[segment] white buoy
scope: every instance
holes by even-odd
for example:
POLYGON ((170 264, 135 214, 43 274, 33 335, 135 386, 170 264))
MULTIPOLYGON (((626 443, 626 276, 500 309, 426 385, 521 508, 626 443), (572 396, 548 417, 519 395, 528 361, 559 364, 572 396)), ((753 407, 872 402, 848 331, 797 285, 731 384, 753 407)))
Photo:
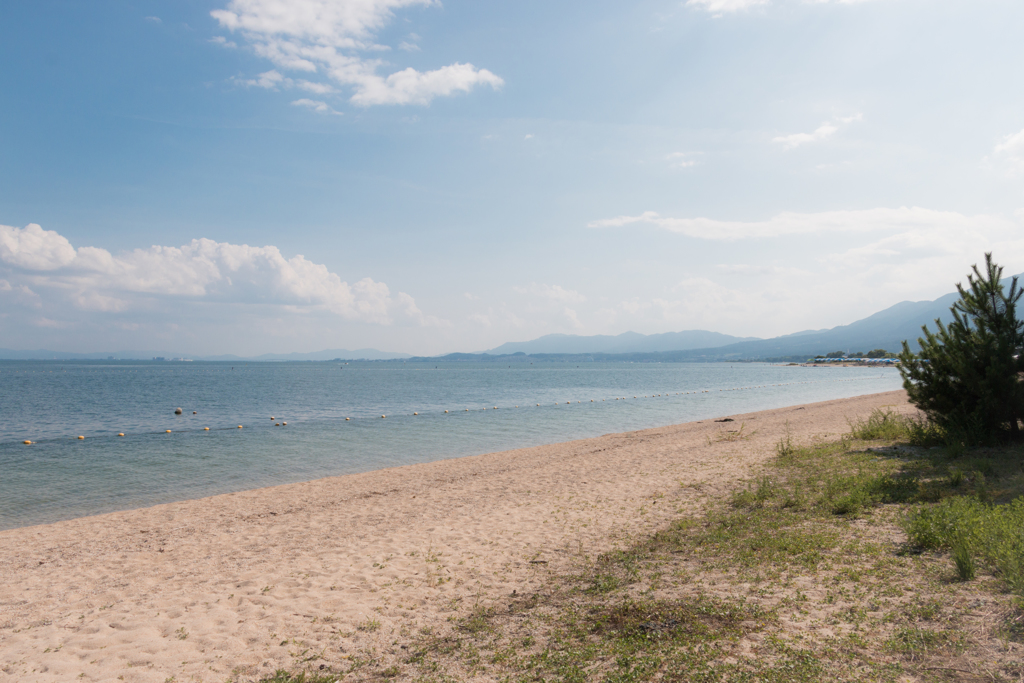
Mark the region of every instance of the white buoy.
POLYGON ((175 409, 174 413, 177 415, 181 415, 182 413, 182 409, 179 407, 175 409))
POLYGON ((345 419, 346 421, 350 421, 351 418, 346 417, 345 419))
POLYGON ((418 416, 418 412, 414 412, 413 414, 414 416, 418 416))

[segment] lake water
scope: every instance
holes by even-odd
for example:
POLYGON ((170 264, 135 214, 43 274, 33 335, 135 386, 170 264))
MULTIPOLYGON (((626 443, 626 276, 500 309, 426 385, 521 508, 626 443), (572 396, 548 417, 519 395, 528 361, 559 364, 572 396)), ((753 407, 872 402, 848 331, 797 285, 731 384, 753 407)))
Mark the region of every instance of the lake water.
POLYGON ((761 364, 520 363, 516 365, 453 363, 246 363, 0 361, 0 529, 4 529, 278 484, 528 446, 898 389, 902 384, 895 368, 815 368, 761 364))

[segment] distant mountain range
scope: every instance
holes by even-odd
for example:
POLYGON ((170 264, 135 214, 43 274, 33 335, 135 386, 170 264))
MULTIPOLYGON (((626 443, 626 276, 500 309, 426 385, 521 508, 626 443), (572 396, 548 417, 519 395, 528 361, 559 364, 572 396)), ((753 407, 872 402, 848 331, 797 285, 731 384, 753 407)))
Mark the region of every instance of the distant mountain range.
MULTIPOLYGON (((954 292, 932 301, 902 302, 851 324, 823 330, 808 330, 769 339, 738 338, 712 332, 696 331, 650 335, 627 333, 613 337, 601 335, 595 336, 549 335, 527 342, 505 344, 482 354, 450 354, 439 358, 454 360, 524 360, 523 353, 539 360, 593 360, 651 362, 710 361, 806 358, 835 351, 862 352, 881 348, 893 352, 899 352, 904 339, 916 350, 917 340, 922 335, 921 326, 926 325, 935 330, 934 322, 937 318, 947 324, 951 319, 950 308, 960 295, 954 292), (698 346, 689 343, 701 339, 710 341, 698 346)), ((1008 287, 1010 279, 1006 278, 1002 283, 1008 287)))
POLYGON ((528 342, 510 342, 485 352, 492 355, 514 354, 520 352, 528 354, 631 353, 659 352, 721 347, 730 344, 759 339, 755 337, 742 338, 720 333, 701 330, 684 331, 645 335, 634 332, 626 332, 615 336, 605 335, 586 336, 559 334, 549 334, 528 342))
MULTIPOLYGON (((629 332, 614 336, 604 335, 587 336, 551 334, 526 342, 510 342, 480 354, 460 353, 429 357, 414 357, 407 354, 379 351, 375 349, 333 349, 310 353, 268 354, 252 357, 231 355, 190 357, 194 360, 225 361, 320 361, 337 359, 354 360, 400 360, 404 359, 469 361, 526 360, 617 360, 673 362, 805 358, 834 351, 863 352, 879 348, 894 352, 900 351, 902 340, 908 340, 914 349, 923 324, 934 328, 934 319, 951 320, 950 308, 960 296, 954 292, 932 301, 902 302, 851 324, 823 330, 808 330, 769 339, 743 338, 702 330, 692 330, 649 335, 629 332)), ((21 360, 127 359, 180 358, 181 354, 133 351, 88 353, 0 349, 0 359, 21 360)), ((1002 282, 1008 287, 1009 278, 1002 282)))
POLYGON ((409 358, 410 354, 387 352, 371 349, 348 350, 344 349, 332 349, 309 353, 267 354, 251 357, 241 357, 236 355, 202 356, 191 356, 186 354, 150 351, 133 351, 82 353, 64 352, 45 350, 22 350, 0 349, 0 359, 9 360, 150 360, 156 358, 170 360, 185 359, 209 361, 320 361, 337 359, 352 360, 389 360, 409 358))

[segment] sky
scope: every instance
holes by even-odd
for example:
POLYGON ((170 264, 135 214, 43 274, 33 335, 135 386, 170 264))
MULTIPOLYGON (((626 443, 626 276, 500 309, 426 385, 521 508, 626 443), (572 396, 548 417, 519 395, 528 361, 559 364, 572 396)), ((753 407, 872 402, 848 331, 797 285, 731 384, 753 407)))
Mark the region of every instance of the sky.
POLYGON ((933 299, 950 291, 989 250, 1010 275, 1024 270, 1024 4, 1011 0, 674 0, 503 3, 454 0, 35 0, 0 3, 0 348, 89 352, 148 349, 199 355, 280 353, 368 347, 417 354, 478 351, 547 334, 653 333, 697 329, 761 338, 846 324, 901 301, 933 299))

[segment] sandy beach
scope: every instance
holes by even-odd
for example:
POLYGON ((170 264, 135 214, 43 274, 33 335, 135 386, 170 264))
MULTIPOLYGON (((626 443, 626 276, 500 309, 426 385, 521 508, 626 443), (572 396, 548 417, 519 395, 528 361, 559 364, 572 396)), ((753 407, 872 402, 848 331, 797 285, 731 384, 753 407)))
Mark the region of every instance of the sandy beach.
POLYGON ((0 532, 0 681, 255 681, 279 668, 299 668, 307 661, 335 665, 370 647, 383 656, 395 656, 419 629, 444 622, 453 612, 539 585, 547 572, 657 528, 704 497, 726 493, 774 454, 774 445, 788 433, 798 443, 839 436, 856 420, 885 405, 910 412, 904 392, 891 392, 728 417, 732 422, 704 421, 267 488, 0 532))

